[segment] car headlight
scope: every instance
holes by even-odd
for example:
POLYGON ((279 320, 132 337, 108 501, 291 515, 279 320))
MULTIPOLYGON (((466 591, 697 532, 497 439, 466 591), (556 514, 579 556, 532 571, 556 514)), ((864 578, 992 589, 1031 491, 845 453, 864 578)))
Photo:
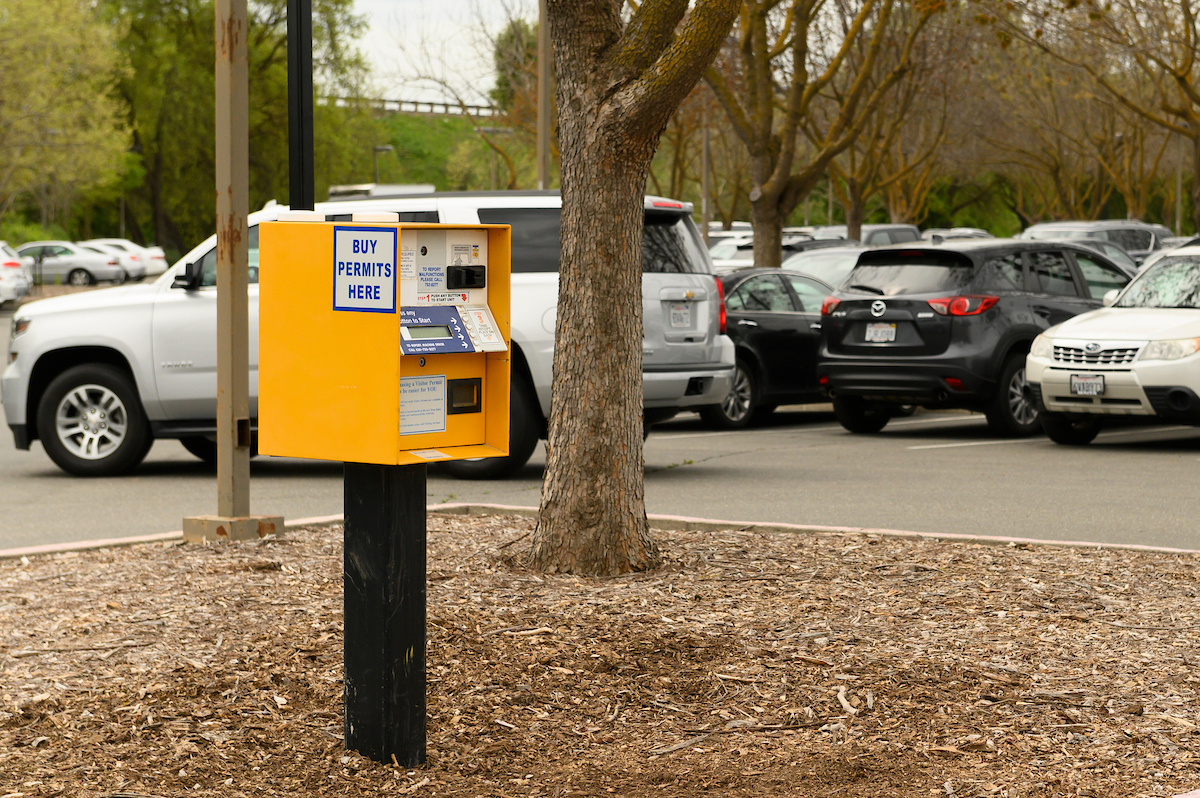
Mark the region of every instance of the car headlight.
POLYGON ((28 329, 31 323, 31 318, 17 318, 12 321, 12 325, 10 337, 10 341, 13 340, 28 329))
POLYGON ((1030 352, 1030 356, 1046 359, 1051 359, 1053 352, 1053 347, 1051 341, 1043 334, 1039 334, 1034 340, 1030 352))
POLYGON ((1188 338, 1184 339, 1161 341, 1152 341, 1145 347, 1140 357, 1141 360, 1175 360, 1190 356, 1200 350, 1200 338, 1188 338))

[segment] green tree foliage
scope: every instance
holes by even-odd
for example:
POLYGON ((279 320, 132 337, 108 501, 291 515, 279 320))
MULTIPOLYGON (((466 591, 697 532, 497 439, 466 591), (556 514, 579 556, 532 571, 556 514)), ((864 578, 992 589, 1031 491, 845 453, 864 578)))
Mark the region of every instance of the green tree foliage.
POLYGON ((71 202, 80 193, 112 180, 121 169, 128 136, 121 120, 119 104, 109 94, 114 78, 126 75, 120 53, 114 50, 112 29, 98 23, 89 5, 73 0, 6 0, 0 6, 0 49, 6 65, 0 70, 0 218, 21 199, 36 205, 43 226, 69 213, 71 202))
MULTIPOLYGON (((132 67, 118 82, 119 95, 126 105, 136 149, 140 154, 144 177, 127 195, 127 229, 131 237, 184 251, 213 232, 214 124, 214 8, 211 0, 102 0, 101 7, 110 20, 123 23, 119 45, 132 67)), ((259 207, 270 199, 287 202, 288 158, 286 0, 251 2, 249 27, 250 85, 250 206, 259 207)), ((314 113, 315 175, 318 196, 323 195, 330 183, 343 183, 353 174, 364 178, 372 172, 372 147, 384 140, 385 131, 365 106, 319 103, 314 113)), ((359 96, 367 68, 352 43, 363 27, 362 19, 352 14, 352 0, 317 0, 313 3, 314 79, 318 95, 359 96)))
POLYGON ((504 113, 513 113, 518 105, 525 103, 531 95, 536 99, 537 25, 522 19, 512 19, 496 39, 494 46, 494 61, 497 75, 495 88, 488 93, 491 99, 504 113))

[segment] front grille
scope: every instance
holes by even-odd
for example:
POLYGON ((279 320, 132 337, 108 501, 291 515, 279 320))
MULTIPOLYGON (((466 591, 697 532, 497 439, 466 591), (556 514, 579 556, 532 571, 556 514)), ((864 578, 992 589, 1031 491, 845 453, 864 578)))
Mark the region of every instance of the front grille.
POLYGON ((1104 349, 1094 353, 1085 352, 1084 348, 1056 345, 1053 348, 1053 358, 1055 362, 1069 364, 1106 365, 1118 365, 1132 363, 1139 351, 1138 347, 1128 347, 1104 349))

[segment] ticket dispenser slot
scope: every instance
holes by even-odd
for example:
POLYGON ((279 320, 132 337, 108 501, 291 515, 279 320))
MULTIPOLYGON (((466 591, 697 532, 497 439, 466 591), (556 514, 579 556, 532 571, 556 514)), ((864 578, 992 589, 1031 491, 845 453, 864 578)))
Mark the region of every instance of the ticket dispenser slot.
POLYGON ((260 331, 259 450, 267 454, 381 464, 401 464, 507 454, 510 371, 509 335, 510 271, 510 231, 504 224, 463 226, 371 223, 355 219, 351 223, 274 221, 260 226, 260 331))

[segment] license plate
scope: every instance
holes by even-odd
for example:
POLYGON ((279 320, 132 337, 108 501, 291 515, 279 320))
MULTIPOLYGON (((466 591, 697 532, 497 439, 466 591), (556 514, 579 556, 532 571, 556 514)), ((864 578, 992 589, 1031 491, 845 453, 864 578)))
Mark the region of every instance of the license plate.
POLYGON ((1104 375, 1100 374, 1072 374, 1070 377, 1070 391, 1071 395, 1082 396, 1099 396, 1103 395, 1105 390, 1104 381, 1104 375))
POLYGON ((896 325, 888 323, 870 323, 866 325, 865 338, 865 342, 894 342, 896 337, 896 325))
POLYGON ((682 302, 672 303, 669 308, 670 324, 672 328, 692 327, 691 314, 691 308, 690 303, 682 302))

